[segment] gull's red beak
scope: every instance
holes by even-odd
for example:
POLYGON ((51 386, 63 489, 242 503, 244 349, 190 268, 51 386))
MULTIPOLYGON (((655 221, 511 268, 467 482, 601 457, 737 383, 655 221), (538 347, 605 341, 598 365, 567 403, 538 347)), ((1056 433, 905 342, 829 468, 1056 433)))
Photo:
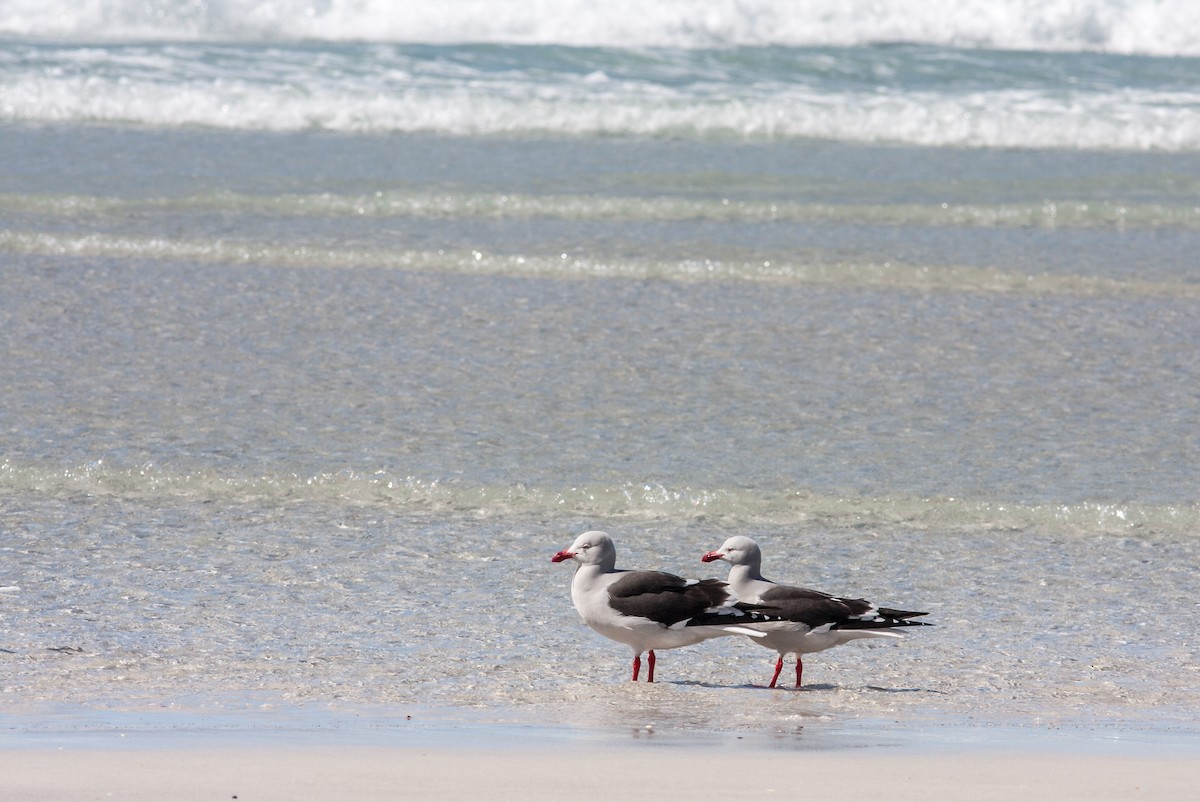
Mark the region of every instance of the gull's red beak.
POLYGON ((701 557, 702 562, 709 563, 721 559, 723 555, 722 555, 717 551, 710 551, 701 557))
POLYGON ((552 562, 557 563, 573 558, 575 554, 568 550, 562 550, 555 554, 551 559, 552 562))

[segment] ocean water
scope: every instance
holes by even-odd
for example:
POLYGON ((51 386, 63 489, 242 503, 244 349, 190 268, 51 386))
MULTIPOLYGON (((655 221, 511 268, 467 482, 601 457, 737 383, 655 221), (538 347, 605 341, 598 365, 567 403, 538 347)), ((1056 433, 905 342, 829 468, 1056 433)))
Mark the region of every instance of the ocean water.
POLYGON ((9 731, 35 728, 64 711, 252 711, 268 723, 282 711, 349 711, 386 718, 412 710, 623 731, 645 727, 786 735, 852 721, 1194 733, 1200 690, 1200 472, 1200 14, 1191 2, 811 2, 801 11, 767 2, 514 3, 7 1, 0 11, 0 700, 9 731), (624 566, 721 576, 698 558, 734 533, 760 540, 767 576, 929 613, 936 626, 897 643, 848 645, 807 660, 808 691, 764 690, 775 654, 735 637, 661 654, 656 685, 628 683, 628 652, 583 628, 569 602, 570 569, 548 559, 587 527, 611 532, 624 566))

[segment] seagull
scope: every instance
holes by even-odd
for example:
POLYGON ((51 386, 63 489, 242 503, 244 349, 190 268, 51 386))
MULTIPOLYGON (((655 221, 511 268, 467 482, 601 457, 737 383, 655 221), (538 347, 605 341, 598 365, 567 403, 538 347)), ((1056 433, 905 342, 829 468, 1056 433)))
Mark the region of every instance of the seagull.
POLYGON ((796 655, 796 687, 801 688, 803 670, 802 655, 827 649, 852 640, 869 637, 904 637, 893 629, 931 624, 908 620, 928 613, 879 608, 864 599, 847 599, 800 587, 773 583, 761 575, 761 551, 756 542, 748 537, 736 536, 726 540, 722 547, 701 556, 703 562, 724 560, 730 563, 729 585, 741 603, 750 603, 779 614, 785 621, 755 625, 755 629, 764 631, 766 636, 755 640, 762 646, 777 650, 779 657, 769 687, 775 688, 787 654, 796 655))
POLYGON ((624 570, 616 568, 616 547, 605 532, 589 531, 579 535, 571 546, 555 554, 550 560, 556 563, 572 560, 578 563, 571 585, 572 602, 583 621, 601 635, 630 646, 633 651, 632 681, 638 681, 642 653, 648 653, 647 682, 654 682, 655 650, 684 647, 718 636, 738 634, 764 638, 764 633, 748 628, 744 624, 780 619, 761 613, 755 605, 733 603, 726 583, 716 579, 687 579, 665 572, 646 570, 624 570))

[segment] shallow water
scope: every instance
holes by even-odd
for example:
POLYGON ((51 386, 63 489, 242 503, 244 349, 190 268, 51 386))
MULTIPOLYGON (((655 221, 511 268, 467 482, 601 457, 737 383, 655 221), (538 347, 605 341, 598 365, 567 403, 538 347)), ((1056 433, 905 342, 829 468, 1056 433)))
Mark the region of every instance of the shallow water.
MULTIPOLYGON (((786 41, 746 53, 741 28, 672 49, 563 44, 548 23, 531 46, 273 44, 256 37, 233 3, 222 20, 195 20, 188 44, 131 41, 126 27, 150 24, 124 5, 89 45, 28 8, 5 22, 0 73, 41 84, 0 104, 0 707, 35 730, 60 711, 368 710, 383 718, 416 708, 488 721, 775 735, 862 722, 1193 732, 1200 685, 1195 627, 1200 500, 1197 496, 1200 180, 1187 48, 1105 39, 1126 57, 1094 52, 1069 23, 1039 53, 977 50, 968 32, 914 46, 786 41), (661 654, 655 686, 627 682, 629 654, 582 627, 569 602, 570 569, 548 560, 585 528, 605 528, 617 539, 621 565, 720 576, 698 557, 734 533, 760 540, 769 576, 929 613, 934 627, 895 643, 855 643, 808 659, 805 691, 763 689, 775 655, 737 637, 661 654), (727 105, 747 75, 778 77, 785 97, 805 75, 820 106, 843 107, 872 68, 894 67, 902 111, 861 128, 765 130, 727 105), (903 111, 998 100, 1040 64, 1063 83, 1033 86, 1034 108, 1084 76, 1111 124, 1129 110, 1104 103, 1118 94, 1139 107, 1122 139, 1100 143, 1068 102, 1035 127, 1015 116, 989 140, 903 111), (429 125, 392 124, 388 103, 343 126, 320 90, 274 107, 263 92, 327 81, 348 96, 382 87, 352 61, 376 66, 400 59, 438 87, 412 113, 429 125), (579 127, 578 99, 601 97, 566 77, 606 59, 615 89, 598 108, 640 108, 629 87, 673 86, 675 117, 641 129, 637 113, 612 128, 579 127), (537 123, 518 131, 485 114, 461 129, 486 73, 537 123), (213 105, 154 106, 149 88, 208 99, 213 105), (1164 96, 1183 122, 1142 126, 1164 96), (239 95, 239 63, 262 83, 239 95), (72 95, 91 76, 97 106, 72 95), (241 31, 233 44, 213 43, 225 25, 241 31), (1157 86, 1156 101, 1126 89, 1157 86)), ((997 29, 1003 48, 1045 33, 997 29)), ((658 32, 685 30, 657 3, 658 32)))
POLYGON ((474 513, 399 513, 388 506, 175 499, 147 501, 81 497, 6 504, 8 565, 17 564, 20 588, 3 591, 7 623, 5 705, 14 714, 66 703, 101 709, 195 708, 212 713, 260 706, 369 705, 400 711, 416 705, 479 711, 488 720, 549 722, 617 729, 651 723, 663 728, 769 733, 828 722, 889 718, 906 723, 1190 729, 1195 700, 1195 648, 1187 620, 1163 621, 1161 609, 1187 609, 1194 591, 1193 542, 1173 536, 1052 535, 1018 531, 974 531, 815 525, 783 527, 708 520, 609 522, 626 544, 625 562, 699 574, 698 555, 734 532, 751 531, 773 548, 767 563, 830 590, 853 589, 883 602, 924 605, 938 626, 894 644, 856 644, 808 658, 805 691, 763 689, 775 655, 737 637, 661 654, 656 685, 628 684, 628 653, 582 628, 568 602, 569 569, 548 563, 549 548, 567 541, 570 515, 547 515, 547 521, 474 513))
MULTIPOLYGON (((1189 729, 1196 700, 1196 648, 1188 615, 1197 591, 1194 474, 1198 326, 1190 270, 1166 270, 1167 291, 1094 270, 1108 284, 981 286, 953 276, 938 286, 831 271, 820 282, 801 276, 591 274, 575 265, 538 274, 507 262, 482 271, 431 256, 423 265, 339 263, 340 249, 298 251, 313 230, 340 228, 342 212, 262 209, 212 218, 182 205, 141 217, 123 207, 82 221, 60 202, 12 217, 25 231, 79 226, 80 247, 37 246, 4 250, 4 504, 5 707, 19 713, 67 703, 114 710, 151 706, 426 705, 511 720, 769 733, 853 720, 1189 729), (766 546, 768 576, 928 611, 938 626, 896 644, 855 644, 808 659, 808 691, 763 691, 774 655, 733 637, 662 655, 656 687, 627 683, 628 654, 581 627, 568 599, 569 569, 547 561, 581 529, 600 526, 617 538, 623 564, 710 575, 698 556, 734 533, 750 533, 766 546), (277 259, 233 258, 214 248, 227 237, 282 249, 277 259), (171 242, 198 242, 214 251, 180 253, 171 242)), ((608 254, 608 235, 620 228, 637 250, 658 247, 658 233, 586 215, 581 250, 596 264, 628 265, 643 257, 608 254)), ((1070 230, 1098 254, 1125 230, 1100 224, 1070 230)), ((496 229, 556 231, 541 215, 499 216, 496 229)), ((395 253, 370 224, 359 231, 371 253, 395 253)), ((900 242, 922 239, 927 226, 889 224, 900 242)), ((474 246, 470 212, 449 211, 451 221, 467 218, 458 250, 474 246)), ((237 172, 236 191, 263 197, 252 172, 237 172)), ((991 230, 958 225, 946 234, 966 242, 991 230)), ((321 143, 335 155, 360 143, 336 136, 321 143)), ((280 138, 276 148, 311 148, 311 139, 280 138)), ((126 134, 158 145, 176 134, 126 134)), ((709 221, 710 231, 762 222, 709 221)), ((98 148, 112 133, 79 132, 98 148)))

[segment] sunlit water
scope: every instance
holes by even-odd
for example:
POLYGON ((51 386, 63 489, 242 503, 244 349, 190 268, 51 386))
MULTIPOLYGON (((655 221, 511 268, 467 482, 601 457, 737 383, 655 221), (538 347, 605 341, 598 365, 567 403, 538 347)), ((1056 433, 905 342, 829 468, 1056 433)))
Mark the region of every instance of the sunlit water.
MULTIPOLYGON (((1124 57, 1097 54, 1066 25, 1041 54, 977 49, 964 21, 954 42, 916 36, 922 47, 873 48, 865 28, 830 49, 794 38, 742 53, 746 28, 724 27, 724 42, 576 43, 552 25, 529 47, 262 43, 234 5, 172 45, 135 43, 136 8, 108 20, 99 46, 21 4, 30 32, 8 26, 0 116, 0 709, 28 717, 78 706, 102 710, 286 708, 471 711, 486 720, 782 733, 825 722, 1113 727, 1193 732, 1200 691, 1199 595, 1200 319, 1200 138, 1180 79, 1190 53, 1108 40, 1124 57), (569 601, 570 567, 548 559, 586 527, 610 531, 624 566, 721 576, 698 558, 734 533, 762 543, 767 576, 930 613, 931 627, 896 643, 856 643, 808 658, 805 691, 764 690, 775 655, 740 637, 660 654, 656 685, 628 683, 629 653, 582 627, 569 601), (1042 122, 956 132, 909 110, 998 99, 1040 58, 1093 83, 1091 99, 1139 98, 1120 82, 1149 82, 1180 117, 1099 142, 1096 131, 1125 119, 1057 110, 1042 122), (828 108, 844 108, 870 69, 901 75, 897 115, 817 131, 787 120, 771 131, 729 109, 747 74, 768 106, 809 87, 828 108), (419 92, 402 124, 383 100, 354 118, 333 115, 348 91, 389 95, 408 69, 419 92), (503 83, 489 94, 531 125, 516 128, 474 101, 484 73, 503 83), (173 108, 154 101, 151 87, 193 98, 173 108), (672 83, 673 74, 708 75, 704 86, 672 83), (633 98, 657 81, 674 91, 633 98), (230 90, 234 74, 263 85, 230 90), (218 46, 222 25, 243 33, 218 46)), ((1035 34, 1011 27, 992 45, 1017 48, 1035 34)))

